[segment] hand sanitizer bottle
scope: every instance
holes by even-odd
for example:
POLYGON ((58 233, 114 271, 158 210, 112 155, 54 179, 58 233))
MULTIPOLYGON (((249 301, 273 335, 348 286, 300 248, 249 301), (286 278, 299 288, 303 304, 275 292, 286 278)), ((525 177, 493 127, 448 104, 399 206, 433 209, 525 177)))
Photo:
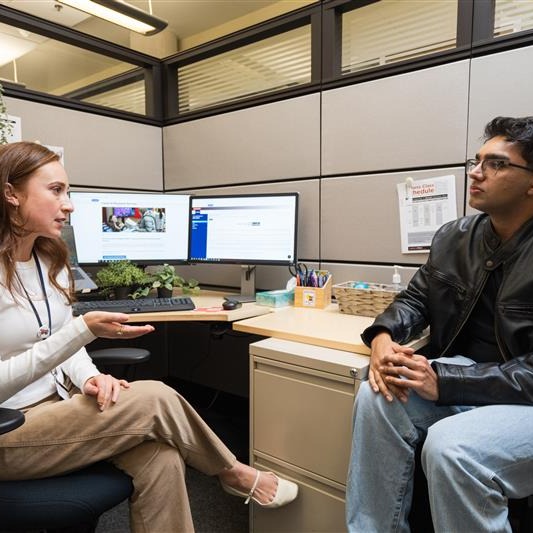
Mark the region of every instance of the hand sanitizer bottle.
POLYGON ((402 284, 401 276, 399 272, 399 268, 401 268, 397 265, 394 265, 394 273, 392 277, 392 282, 394 289, 395 290, 400 291, 404 289, 405 288, 402 284))

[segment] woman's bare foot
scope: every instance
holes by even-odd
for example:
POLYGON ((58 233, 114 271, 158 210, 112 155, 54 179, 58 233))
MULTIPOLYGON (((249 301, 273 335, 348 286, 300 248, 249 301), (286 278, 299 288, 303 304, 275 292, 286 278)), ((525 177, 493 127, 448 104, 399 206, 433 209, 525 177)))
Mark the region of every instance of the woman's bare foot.
MULTIPOLYGON (((223 470, 219 475, 220 481, 227 486, 245 494, 249 493, 253 486, 257 475, 257 469, 239 462, 236 462, 232 468, 223 470)), ((278 486, 278 479, 272 472, 261 472, 255 489, 253 495, 254 500, 262 504, 268 504, 273 500, 276 494, 278 486)))

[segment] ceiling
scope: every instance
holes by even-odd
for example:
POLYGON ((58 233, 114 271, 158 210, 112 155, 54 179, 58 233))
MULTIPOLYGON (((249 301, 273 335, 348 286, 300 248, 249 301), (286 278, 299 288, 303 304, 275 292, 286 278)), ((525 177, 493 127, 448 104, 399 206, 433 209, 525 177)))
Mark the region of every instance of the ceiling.
POLYGON ((128 0, 128 3, 167 21, 169 27, 161 33, 167 35, 148 37, 134 35, 133 40, 130 32, 103 20, 88 15, 65 5, 61 5, 53 0, 0 0, 0 4, 38 16, 47 20, 74 28, 78 30, 124 46, 130 47, 157 57, 162 57, 221 36, 311 3, 309 0, 143 0, 128 0), (168 47, 168 33, 172 35, 174 44, 168 47), (160 44, 163 38, 167 41, 165 45, 160 44), (158 46, 149 46, 158 42, 158 46))
MULTIPOLYGON (((0 4, 44 19, 149 55, 161 59, 243 29, 316 2, 315 0, 127 0, 133 5, 167 21, 169 27, 154 36, 143 36, 52 0, 0 0, 0 4)), ((122 61, 50 38, 10 26, 0 21, 0 82, 14 83, 29 89, 60 96, 68 95, 72 92, 135 69, 137 65, 122 61)))

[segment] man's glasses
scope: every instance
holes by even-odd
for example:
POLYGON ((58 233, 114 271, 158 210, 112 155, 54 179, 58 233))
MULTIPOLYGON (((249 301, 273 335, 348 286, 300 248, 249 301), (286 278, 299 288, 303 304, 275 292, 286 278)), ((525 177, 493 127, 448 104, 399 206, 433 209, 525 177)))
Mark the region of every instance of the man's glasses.
POLYGON ((488 159, 479 160, 477 159, 468 159, 466 162, 466 169, 467 173, 471 173, 477 166, 481 164, 482 173, 487 174, 495 174, 499 171, 507 169, 509 167, 514 167, 533 172, 533 168, 528 167, 512 163, 505 159, 494 159, 490 158, 488 159))

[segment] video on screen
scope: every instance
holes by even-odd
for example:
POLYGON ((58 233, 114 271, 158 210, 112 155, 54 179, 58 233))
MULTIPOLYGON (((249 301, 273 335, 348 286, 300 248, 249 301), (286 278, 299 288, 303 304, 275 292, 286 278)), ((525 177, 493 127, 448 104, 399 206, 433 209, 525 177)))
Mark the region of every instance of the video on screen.
POLYGON ((147 232, 152 233, 154 232, 161 233, 166 231, 166 209, 163 207, 151 208, 153 207, 102 207, 102 232, 147 232))

